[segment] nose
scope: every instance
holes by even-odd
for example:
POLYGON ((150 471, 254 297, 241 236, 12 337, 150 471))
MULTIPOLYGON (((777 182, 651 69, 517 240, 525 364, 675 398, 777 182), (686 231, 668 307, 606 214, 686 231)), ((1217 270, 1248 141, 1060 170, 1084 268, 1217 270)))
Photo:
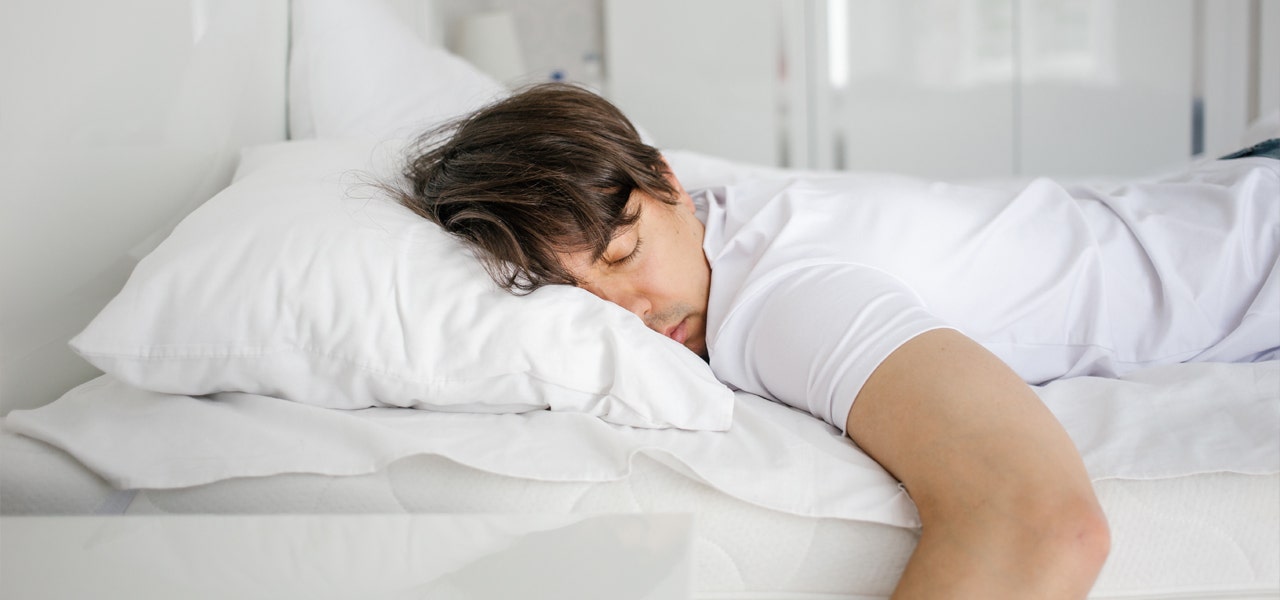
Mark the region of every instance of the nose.
POLYGON ((618 305, 638 316, 645 319, 652 309, 652 305, 642 291, 631 285, 621 282, 598 282, 584 287, 593 294, 603 299, 618 305))

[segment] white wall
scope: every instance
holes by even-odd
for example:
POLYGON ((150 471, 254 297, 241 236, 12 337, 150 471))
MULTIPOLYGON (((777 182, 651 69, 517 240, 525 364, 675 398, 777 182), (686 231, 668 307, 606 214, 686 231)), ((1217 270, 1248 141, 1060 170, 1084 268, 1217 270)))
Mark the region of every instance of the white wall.
POLYGON ((1192 47, 1191 0, 1011 0, 1004 2, 948 1, 832 0, 821 4, 847 9, 848 57, 847 84, 833 87, 830 98, 817 97, 833 104, 830 135, 839 136, 836 166, 849 169, 897 171, 942 178, 1024 175, 1124 175, 1147 172, 1185 160, 1190 153, 1192 47))
MULTIPOLYGON (((1280 2, 1272 0, 1258 3, 1259 9, 1258 22, 1254 29, 1259 32, 1260 38, 1256 47, 1259 78, 1257 93, 1257 102, 1258 114, 1250 116, 1262 118, 1269 114, 1280 113, 1280 2)), ((1280 137, 1280 122, 1272 132, 1280 137)))
POLYGON ((48 2, 37 0, 5 0, 0 6, 0 172, 5 191, 0 208, 0 412, 45 404, 97 372, 68 349, 67 342, 117 293, 135 264, 188 212, 228 183, 242 145, 283 139, 287 3, 252 0, 177 3, 167 0, 48 2))
POLYGON ((774 0, 609 0, 605 1, 605 54, 608 68, 607 95, 640 126, 648 131, 663 148, 696 150, 744 162, 773 165, 780 162, 780 110, 779 47, 781 36, 779 13, 774 0))
POLYGON ((759 0, 744 1, 608 0, 605 5, 606 59, 612 97, 668 147, 693 149, 740 160, 790 166, 893 171, 940 178, 998 177, 1043 175, 1067 177, 1144 175, 1186 162, 1192 155, 1195 99, 1203 98, 1205 154, 1234 150, 1249 120, 1275 107, 1280 96, 1279 2, 1271 0, 759 0), (1255 43, 1250 30, 1262 32, 1255 43))
POLYGON ((1186 162, 1191 155, 1194 51, 1191 34, 1194 17, 1190 0, 1143 0, 1064 2, 1020 0, 1021 31, 1018 36, 1020 67, 1015 84, 1018 88, 1016 165, 1015 174, 1064 176, 1137 175, 1159 171, 1186 162), (1068 17, 1042 7, 1074 3, 1079 8, 1068 17), (1055 43, 1036 44, 1047 39, 1055 43))
POLYGON ((429 3, 434 16, 433 33, 445 47, 454 48, 458 23, 467 16, 488 11, 508 11, 514 16, 524 63, 528 72, 524 82, 549 81, 555 71, 562 72, 566 79, 586 83, 592 83, 591 60, 600 61, 603 52, 602 29, 602 0, 393 0, 406 14, 415 12, 415 5, 429 3))

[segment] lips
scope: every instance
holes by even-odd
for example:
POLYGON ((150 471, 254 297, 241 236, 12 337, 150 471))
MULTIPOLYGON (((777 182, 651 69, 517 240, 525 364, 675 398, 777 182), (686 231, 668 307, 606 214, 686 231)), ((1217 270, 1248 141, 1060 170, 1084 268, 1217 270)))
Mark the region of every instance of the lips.
POLYGON ((666 335, 680 344, 684 344, 688 337, 688 316, 680 321, 677 325, 665 332, 666 335))

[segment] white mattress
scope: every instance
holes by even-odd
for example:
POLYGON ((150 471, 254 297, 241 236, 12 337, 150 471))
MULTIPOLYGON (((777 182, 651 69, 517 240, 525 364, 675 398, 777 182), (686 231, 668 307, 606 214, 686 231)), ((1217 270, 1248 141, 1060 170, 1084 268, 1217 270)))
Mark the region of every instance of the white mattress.
MULTIPOLYGON (((307 474, 231 479, 189 488, 119 492, 56 447, 5 431, 0 436, 0 511, 7 515, 122 513, 133 515, 209 513, 229 514, 444 513, 602 513, 669 512, 694 514, 693 579, 696 598, 871 598, 888 596, 917 538, 913 529, 842 519, 802 517, 765 509, 728 496, 649 457, 637 456, 626 479, 604 482, 547 482, 499 475, 464 466, 438 456, 420 455, 402 459, 370 474, 342 477, 307 474)), ((1280 598, 1280 475, 1213 473, 1158 480, 1102 480, 1095 485, 1112 527, 1113 550, 1091 597, 1098 598, 1280 598)))
POLYGON ((0 597, 44 600, 106 598, 207 600, 296 598, 310 600, 376 599, 381 600, 519 599, 528 600, 689 600, 690 592, 692 516, 688 515, 631 513, 602 515, 549 514, 173 515, 158 517, 61 517, 21 516, 0 518, 0 597))
MULTIPOLYGON (((915 509, 898 484, 836 430, 804 413, 740 392, 735 398, 734 426, 726 432, 686 432, 615 427, 588 416, 541 411, 516 415, 471 415, 397 409, 337 411, 266 397, 235 393, 198 398, 142 391, 103 376, 36 410, 10 412, 0 440, 0 511, 6 513, 193 514, 475 513, 510 514, 693 513, 693 584, 700 598, 859 598, 888 596, 916 541, 915 509), (118 493, 111 485, 143 490, 118 493)), ((1280 361, 1267 363, 1178 365, 1141 371, 1121 379, 1078 378, 1056 382, 1035 389, 1078 446, 1112 525, 1113 550, 1095 589, 1095 598, 1280 598, 1280 361)))

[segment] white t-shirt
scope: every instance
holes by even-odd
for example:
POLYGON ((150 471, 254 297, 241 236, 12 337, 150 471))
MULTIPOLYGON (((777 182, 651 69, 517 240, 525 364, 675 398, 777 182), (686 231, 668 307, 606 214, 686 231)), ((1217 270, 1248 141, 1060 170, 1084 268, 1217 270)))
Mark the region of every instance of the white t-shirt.
POLYGON ((1112 376, 1147 365, 1192 360, 1250 360, 1273 355, 1280 344, 1280 165, 1280 160, 1253 158, 1209 163, 1192 172, 1157 181, 1106 187, 1068 187, 1041 178, 1017 189, 954 185, 897 176, 856 174, 796 179, 766 179, 693 193, 706 229, 704 248, 712 269, 707 335, 712 370, 727 384, 804 409, 843 429, 849 408, 871 372, 894 350, 920 333, 942 327, 954 327, 991 350, 1031 384, 1079 374, 1112 376))

